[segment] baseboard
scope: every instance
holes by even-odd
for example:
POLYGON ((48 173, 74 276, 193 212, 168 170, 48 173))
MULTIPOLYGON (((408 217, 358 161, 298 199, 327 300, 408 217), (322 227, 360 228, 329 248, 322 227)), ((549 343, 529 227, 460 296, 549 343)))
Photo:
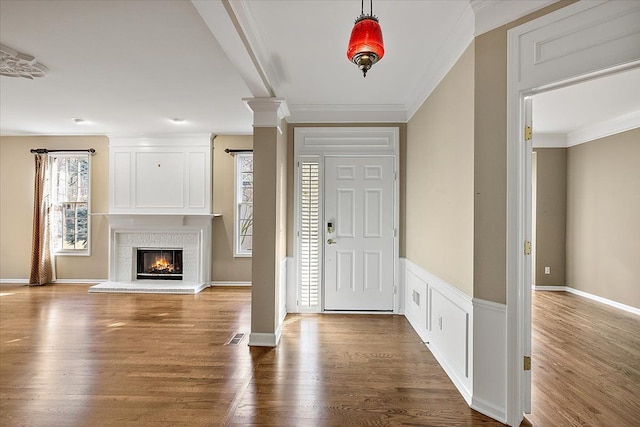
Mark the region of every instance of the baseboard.
MULTIPOLYGON (((108 279, 60 279, 60 278, 52 282, 54 284, 68 284, 91 285, 95 285, 95 284, 108 281, 108 279)), ((29 279, 0 279, 0 284, 29 284, 29 279)))
POLYGON ((566 286, 549 286, 533 285, 531 290, 538 291, 566 291, 566 286))
POLYGON ((251 282, 239 281, 214 281, 210 282, 210 287, 249 287, 251 286, 251 282))
POLYGON ((506 417, 506 413, 503 407, 498 407, 489 402, 482 399, 474 395, 472 402, 470 406, 471 408, 500 422, 506 424, 507 422, 506 417))
POLYGON ((587 298, 600 303, 625 311, 636 315, 640 315, 640 308, 638 308, 631 306, 593 294, 573 288, 569 286, 535 286, 532 288, 536 291, 564 291, 576 295, 587 298))
POLYGON ((277 338, 277 334, 273 333, 257 333, 251 332, 249 338, 249 346, 268 347, 276 347, 278 339, 277 338))
POLYGON ((28 284, 30 280, 26 279, 0 279, 0 284, 28 284))

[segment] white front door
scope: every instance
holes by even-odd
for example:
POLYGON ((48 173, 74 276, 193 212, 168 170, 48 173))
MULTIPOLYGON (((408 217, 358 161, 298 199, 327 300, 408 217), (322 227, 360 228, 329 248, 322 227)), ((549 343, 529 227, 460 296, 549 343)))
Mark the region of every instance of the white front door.
POLYGON ((393 311, 394 307, 394 168, 395 160, 393 156, 361 157, 325 157, 324 181, 324 309, 331 310, 393 311))

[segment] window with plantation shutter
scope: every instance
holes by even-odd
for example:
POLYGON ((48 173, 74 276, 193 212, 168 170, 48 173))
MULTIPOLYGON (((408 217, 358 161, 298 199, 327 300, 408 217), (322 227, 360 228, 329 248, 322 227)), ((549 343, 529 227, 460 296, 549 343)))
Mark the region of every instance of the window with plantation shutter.
POLYGON ((317 307, 319 302, 320 280, 320 224, 319 201, 319 164, 315 162, 301 162, 300 197, 301 208, 300 225, 300 286, 299 303, 300 307, 317 307))

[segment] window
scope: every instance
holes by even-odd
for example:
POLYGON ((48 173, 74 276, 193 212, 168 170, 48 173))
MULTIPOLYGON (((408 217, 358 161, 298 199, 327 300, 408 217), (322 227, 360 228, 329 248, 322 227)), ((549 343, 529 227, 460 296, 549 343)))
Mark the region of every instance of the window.
POLYGON ((89 218, 90 184, 90 162, 88 153, 57 153, 49 154, 51 187, 51 201, 50 210, 51 230, 50 239, 52 251, 59 255, 89 255, 90 222, 89 218))
POLYGON ((236 169, 235 187, 236 191, 235 240, 234 245, 236 257, 250 257, 252 253, 253 210, 253 153, 240 153, 235 155, 236 169))

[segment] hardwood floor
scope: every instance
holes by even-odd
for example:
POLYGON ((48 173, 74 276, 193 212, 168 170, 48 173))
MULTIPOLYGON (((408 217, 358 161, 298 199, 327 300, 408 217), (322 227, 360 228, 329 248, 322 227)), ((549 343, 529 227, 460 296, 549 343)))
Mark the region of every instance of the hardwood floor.
POLYGON ((535 426, 592 426, 631 427, 640 425, 640 317, 579 296, 563 292, 539 292, 533 292, 532 321, 532 414, 526 417, 535 426))
MULTIPOLYGON (((379 315, 288 315, 278 349, 248 348, 246 338, 238 345, 225 345, 235 332, 248 333, 250 322, 250 291, 245 288, 209 288, 197 295, 118 294, 87 294, 87 286, 61 285, 33 288, 3 284, 0 288, 0 426, 297 426, 496 426, 503 425, 470 409, 403 316, 379 315)), ((550 426, 635 426, 640 418, 640 325, 638 317, 570 294, 536 292, 534 296, 533 411, 523 425, 550 426)))
POLYGON ((247 426, 251 425, 272 426, 495 426, 502 425, 470 409, 403 316, 384 315, 288 315, 280 344, 277 349, 249 348, 244 340, 238 346, 224 345, 235 332, 250 332, 249 289, 209 288, 196 295, 118 294, 87 294, 87 286, 61 285, 34 288, 2 285, 0 293, 0 426, 247 426))

